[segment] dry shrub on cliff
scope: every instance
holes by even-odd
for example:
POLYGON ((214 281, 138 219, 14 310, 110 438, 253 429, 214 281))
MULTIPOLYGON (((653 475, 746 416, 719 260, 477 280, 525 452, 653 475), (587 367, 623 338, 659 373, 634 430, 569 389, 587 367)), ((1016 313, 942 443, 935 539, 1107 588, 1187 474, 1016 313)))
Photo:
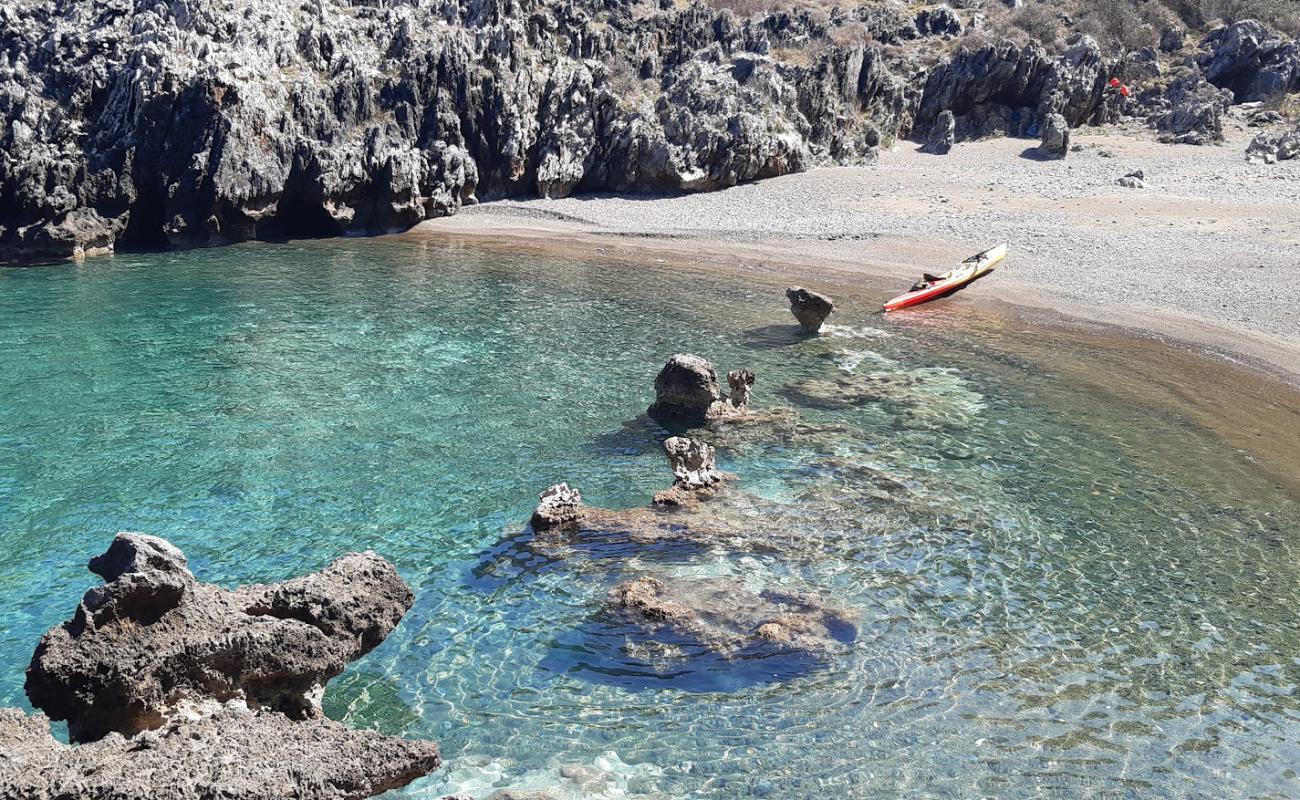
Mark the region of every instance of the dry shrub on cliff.
POLYGON ((1193 32, 1202 32, 1220 23, 1231 23, 1246 19, 1257 19, 1272 27, 1292 35, 1300 35, 1300 0, 1028 0, 1020 9, 1010 10, 998 4, 986 4, 987 31, 1015 39, 1025 37, 1039 42, 1050 50, 1059 50, 1073 34, 1084 33, 1093 36, 1103 47, 1133 50, 1156 45, 1163 30, 1172 25, 1180 25, 1193 32))
POLYGON ((1256 19, 1274 28, 1293 35, 1300 35, 1300 0, 1162 0, 1190 29, 1204 29, 1219 21, 1229 24, 1246 19, 1256 19))
POLYGON ((830 30, 827 37, 831 44, 839 46, 850 46, 859 44, 868 45, 874 41, 872 34, 862 22, 853 21, 838 26, 830 30))
POLYGON ((1009 17, 1010 25, 1026 34, 1029 38, 1042 44, 1050 49, 1058 49, 1066 33, 1060 13, 1055 5, 1047 3, 1039 3, 1028 5, 1012 13, 1009 17))
POLYGON ((730 10, 739 17, 746 18, 774 10, 778 5, 776 0, 709 0, 708 4, 712 7, 721 10, 730 10))
POLYGON ((1105 47, 1133 50, 1156 45, 1162 30, 1176 21, 1174 14, 1161 4, 1144 0, 1081 0, 1077 13, 1076 23, 1079 30, 1092 36, 1105 47))
POLYGON ((1262 111, 1275 111, 1279 113, 1288 121, 1300 120, 1300 94, 1291 94, 1284 92, 1279 92, 1263 100, 1258 109, 1262 111))

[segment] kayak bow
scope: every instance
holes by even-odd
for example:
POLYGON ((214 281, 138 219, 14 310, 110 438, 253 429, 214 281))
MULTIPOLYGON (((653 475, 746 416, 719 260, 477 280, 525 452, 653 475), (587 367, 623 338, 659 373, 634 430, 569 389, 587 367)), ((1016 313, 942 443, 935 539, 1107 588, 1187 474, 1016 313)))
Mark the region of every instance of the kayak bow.
POLYGON ((907 292, 886 302, 883 307, 886 312, 897 310, 921 304, 954 292, 988 273, 1007 256, 1008 246, 1004 243, 966 259, 956 268, 939 276, 939 280, 921 289, 907 292))

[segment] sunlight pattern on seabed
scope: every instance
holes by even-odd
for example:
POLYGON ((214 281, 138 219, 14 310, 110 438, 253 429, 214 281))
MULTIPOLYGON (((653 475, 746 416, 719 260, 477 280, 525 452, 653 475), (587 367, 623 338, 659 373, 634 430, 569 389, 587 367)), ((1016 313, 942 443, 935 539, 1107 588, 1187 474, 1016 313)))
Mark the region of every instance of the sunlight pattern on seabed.
POLYGON ((780 287, 665 269, 493 254, 401 239, 252 247, 106 258, 85 264, 0 271, 0 704, 25 706, 23 671, 41 632, 67 618, 93 578, 84 566, 122 528, 164 535, 185 550, 198 577, 228 585, 298 576, 349 550, 374 549, 397 564, 418 600, 391 638, 329 686, 327 712, 356 726, 440 740, 448 767, 392 796, 424 799, 510 787, 549 789, 561 797, 1292 797, 1300 795, 1300 572, 1297 501, 1169 409, 1147 409, 1070 387, 1017 352, 1016 337, 987 317, 953 314, 928 327, 897 323, 844 296, 829 337, 798 338, 780 287), (754 536, 688 553, 624 552, 543 557, 526 549, 525 523, 541 488, 565 479, 603 507, 639 506, 669 481, 656 427, 642 420, 656 369, 672 351, 693 351, 725 370, 754 369, 757 407, 792 406, 812 428, 787 437, 731 429, 716 435, 721 467, 741 475, 735 494, 706 513, 752 526, 754 536), (860 635, 848 654, 817 669, 773 676, 760 664, 651 671, 592 624, 605 591, 623 576, 643 574, 740 577, 747 586, 807 589, 857 612, 860 635))

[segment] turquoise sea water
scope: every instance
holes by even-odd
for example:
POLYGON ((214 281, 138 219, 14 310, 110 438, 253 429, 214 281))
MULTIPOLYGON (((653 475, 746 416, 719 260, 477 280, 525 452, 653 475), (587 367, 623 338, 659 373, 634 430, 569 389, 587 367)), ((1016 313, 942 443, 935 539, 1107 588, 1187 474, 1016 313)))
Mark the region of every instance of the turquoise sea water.
MULTIPOLYGON (((1300 504, 1241 454, 1215 441, 1176 408, 1151 408, 1065 381, 1039 357, 1024 356, 1000 324, 959 310, 890 320, 844 300, 831 336, 799 340, 780 291, 756 280, 484 252, 402 239, 119 256, 78 265, 0 270, 0 705, 24 705, 23 671, 41 632, 67 618, 94 578, 84 566, 121 529, 161 534, 183 548, 200 579, 231 585, 298 576, 349 550, 374 549, 396 563, 418 599, 393 636, 328 687, 326 711, 350 724, 440 741, 448 766, 394 797, 484 796, 499 787, 551 788, 560 797, 842 798, 1129 797, 1283 798, 1300 796, 1300 504), (840 426, 797 437, 731 430, 718 439, 720 465, 740 475, 735 495, 719 510, 754 533, 692 552, 635 551, 543 557, 528 549, 524 524, 541 488, 566 479, 597 506, 639 506, 669 481, 655 427, 641 420, 656 369, 674 351, 693 351, 725 369, 754 369, 758 407, 790 406, 808 423, 840 426), (808 589, 857 613, 861 633, 848 654, 797 675, 690 663, 664 674, 636 668, 592 621, 608 587, 628 574, 737 577, 748 586, 808 589), (835 380, 862 402, 827 400, 835 380)), ((1053 358, 1078 362, 1092 354, 1062 345, 1053 358)))

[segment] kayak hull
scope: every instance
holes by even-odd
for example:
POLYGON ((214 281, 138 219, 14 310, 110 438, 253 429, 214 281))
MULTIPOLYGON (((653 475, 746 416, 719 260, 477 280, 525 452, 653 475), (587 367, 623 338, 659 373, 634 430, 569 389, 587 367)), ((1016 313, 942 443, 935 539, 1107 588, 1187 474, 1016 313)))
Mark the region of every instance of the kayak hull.
POLYGON ((894 311, 919 305, 955 292, 990 272, 1006 257, 1008 249, 1006 244, 1001 244, 967 259, 958 267, 941 276, 939 281, 922 289, 905 293, 886 302, 883 307, 886 312, 894 311))

